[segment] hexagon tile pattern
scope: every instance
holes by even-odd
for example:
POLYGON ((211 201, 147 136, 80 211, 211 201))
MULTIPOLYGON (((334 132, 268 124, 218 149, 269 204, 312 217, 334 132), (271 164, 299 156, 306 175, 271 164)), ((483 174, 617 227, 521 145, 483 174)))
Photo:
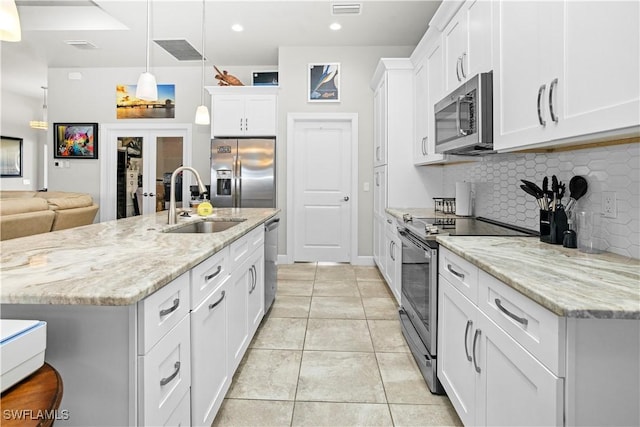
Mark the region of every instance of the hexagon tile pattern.
POLYGON ((602 212, 602 196, 604 191, 615 192, 617 205, 617 218, 602 218, 605 239, 608 244, 607 251, 638 259, 640 255, 640 143, 627 144, 553 153, 499 154, 484 156, 476 162, 452 165, 444 168, 444 197, 455 197, 455 182, 468 181, 473 182, 476 195, 474 215, 481 216, 532 229, 539 229, 539 210, 535 199, 521 190, 521 179, 533 181, 541 187, 543 177, 555 175, 568 186, 564 203, 568 203, 570 179, 576 175, 583 175, 588 181, 588 192, 578 202, 575 211, 602 212))

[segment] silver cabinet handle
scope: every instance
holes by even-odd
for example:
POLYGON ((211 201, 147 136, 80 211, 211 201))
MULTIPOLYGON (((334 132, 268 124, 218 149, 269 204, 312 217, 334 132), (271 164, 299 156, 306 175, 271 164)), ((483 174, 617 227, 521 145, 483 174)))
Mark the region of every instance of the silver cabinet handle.
POLYGON ((528 326, 528 319, 520 317, 511 312, 504 307, 501 303, 500 299, 496 298, 495 301, 496 306, 505 314, 511 318, 524 326, 528 326))
POLYGON ((469 320, 468 321, 465 329, 464 344, 466 356, 468 361, 472 362, 472 358, 468 351, 468 334, 473 324, 473 321, 469 320))
POLYGON ((464 60, 466 56, 466 52, 463 52, 462 56, 460 60, 460 64, 461 74, 463 78, 466 78, 466 73, 464 69, 464 60))
POLYGON ((164 386, 173 380, 178 374, 180 370, 181 363, 178 360, 174 365, 175 371, 169 376, 161 379, 160 382, 160 386, 164 386))
POLYGON ((424 137, 422 140, 422 153, 425 157, 427 155, 426 148, 426 142, 428 137, 424 137))
POLYGON ((179 306, 180 301, 179 298, 175 298, 177 299, 174 299, 172 307, 165 309, 164 309, 159 312, 161 318, 171 313, 176 310, 179 306))
POLYGON ((461 82, 460 72, 459 72, 461 61, 461 57, 458 57, 456 64, 456 73, 458 82, 461 82))
POLYGON ((477 340, 480 336, 481 334, 481 330, 477 329, 474 335, 473 344, 472 355, 473 353, 473 362, 476 373, 480 373, 481 371, 480 367, 477 364, 476 348, 477 340))
POLYGON ((451 264, 447 264, 447 269, 448 271, 462 280, 464 280, 465 276, 463 273, 460 273, 454 270, 451 264))
POLYGON ((381 147, 379 146, 377 147, 376 148, 376 160, 381 160, 380 153, 381 147))
POLYGON ((376 186, 380 186, 379 173, 376 173, 376 186))
POLYGON ((558 82, 558 78, 556 78, 551 82, 550 86, 549 95, 549 105, 550 115, 553 122, 558 123, 559 119, 557 115, 555 114, 553 106, 553 98, 554 88, 557 86, 558 82))
POLYGON ((224 290, 221 292, 221 296, 219 300, 214 303, 213 303, 208 306, 209 310, 211 310, 215 308, 217 306, 224 300, 226 293, 224 290))
POLYGON ((392 260, 395 261, 396 261, 395 256, 395 247, 396 245, 394 241, 391 241, 391 251, 390 255, 392 260))
POLYGON ((350 197, 348 196, 346 196, 342 199, 345 201, 349 201, 350 199, 350 197))
POLYGON ((388 219, 385 221, 389 224, 392 224, 392 220, 388 219))
POLYGON ((257 283, 257 274, 256 270, 255 265, 252 265, 250 269, 252 280, 252 285, 250 289, 249 294, 250 294, 255 290, 257 283))
POLYGON ((538 92, 537 103, 537 107, 538 117, 540 125, 545 126, 546 126, 546 120, 543 118, 541 108, 541 100, 544 95, 545 89, 546 91, 546 84, 542 84, 544 85, 541 85, 538 92))
POLYGON ((209 275, 205 276, 205 281, 208 281, 214 278, 218 275, 219 275, 222 269, 222 266, 219 265, 216 272, 213 273, 209 275))

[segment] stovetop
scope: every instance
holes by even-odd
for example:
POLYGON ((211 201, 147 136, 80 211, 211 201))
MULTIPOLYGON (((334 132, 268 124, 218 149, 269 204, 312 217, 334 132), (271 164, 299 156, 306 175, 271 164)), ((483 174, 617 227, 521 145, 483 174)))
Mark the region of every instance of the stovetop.
POLYGON ((535 231, 485 218, 479 217, 475 218, 469 217, 453 217, 411 218, 405 217, 405 221, 399 220, 398 223, 400 227, 404 227, 416 237, 424 241, 433 241, 439 235, 462 236, 535 236, 539 234, 535 231))

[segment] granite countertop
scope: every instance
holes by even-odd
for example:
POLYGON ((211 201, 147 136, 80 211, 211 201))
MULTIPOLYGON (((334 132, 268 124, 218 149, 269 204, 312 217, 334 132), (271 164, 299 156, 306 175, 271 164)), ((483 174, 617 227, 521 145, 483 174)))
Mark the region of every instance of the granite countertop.
POLYGON ((0 303, 7 304, 129 305, 138 302, 278 213, 280 209, 250 208, 215 209, 211 217, 228 218, 247 218, 244 222, 226 231, 210 234, 184 233, 164 233, 166 229, 176 228, 186 222, 203 220, 199 217, 180 218, 178 225, 167 226, 167 212, 161 212, 154 215, 146 215, 9 240, 0 242, 0 303))
POLYGON ((540 242, 537 237, 439 236, 436 240, 443 246, 545 307, 557 315, 576 318, 597 318, 640 319, 640 260, 625 257, 611 253, 589 254, 555 245, 540 242))
MULTIPOLYGON (((640 260, 630 258, 611 253, 589 254, 555 245, 540 242, 538 237, 447 236, 441 233, 434 236, 437 242, 558 315, 576 318, 597 318, 640 319, 640 260)), ((436 213, 431 208, 387 208, 386 212, 400 219, 405 212, 417 217, 431 217, 436 213)), ((439 212, 437 216, 447 216, 439 212)))

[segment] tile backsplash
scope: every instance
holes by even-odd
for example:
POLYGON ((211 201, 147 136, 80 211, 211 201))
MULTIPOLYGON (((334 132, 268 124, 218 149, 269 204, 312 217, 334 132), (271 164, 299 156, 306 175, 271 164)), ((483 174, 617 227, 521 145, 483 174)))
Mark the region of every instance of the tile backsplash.
POLYGON ((556 175, 567 187, 564 203, 568 203, 570 179, 576 175, 584 176, 588 183, 588 191, 578 202, 575 211, 585 211, 602 212, 602 197, 604 191, 615 192, 617 205, 617 218, 602 218, 605 239, 608 246, 607 251, 635 258, 640 258, 640 143, 627 144, 551 153, 498 154, 485 156, 473 163, 450 165, 444 167, 444 197, 455 197, 455 182, 468 181, 474 183, 475 199, 474 215, 486 217, 520 226, 538 230, 539 210, 535 199, 520 189, 521 179, 530 180, 542 186, 542 177, 556 175))

